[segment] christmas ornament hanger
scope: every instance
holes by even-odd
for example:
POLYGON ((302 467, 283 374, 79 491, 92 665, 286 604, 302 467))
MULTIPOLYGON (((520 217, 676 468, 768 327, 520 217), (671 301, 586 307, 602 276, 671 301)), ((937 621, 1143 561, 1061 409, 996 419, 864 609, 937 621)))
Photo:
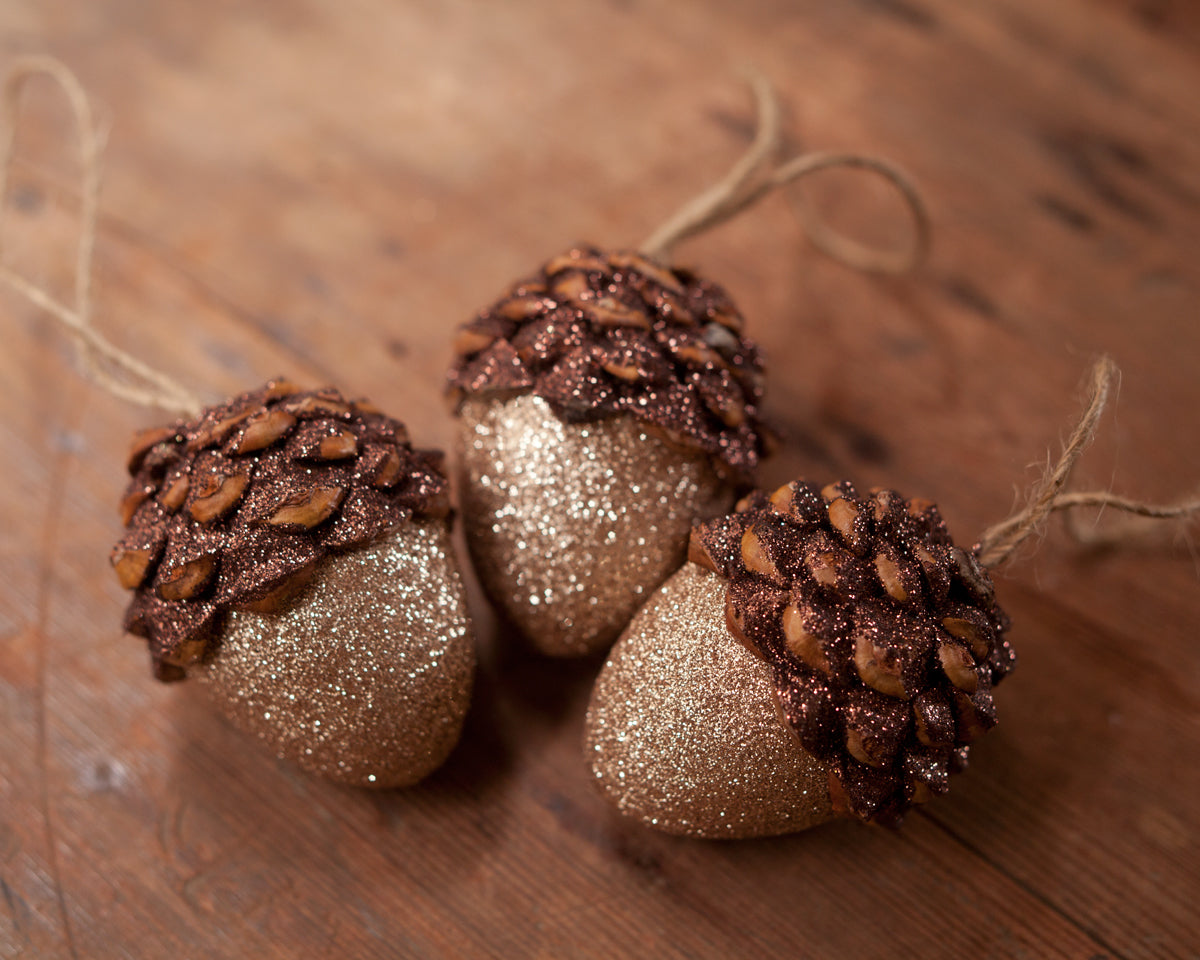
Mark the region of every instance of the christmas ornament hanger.
MULTIPOLYGON (((639 250, 652 259, 669 260, 675 246, 687 239, 701 235, 752 207, 768 194, 813 173, 840 168, 873 171, 895 187, 911 215, 914 233, 908 250, 875 250, 839 233, 817 218, 804 203, 797 203, 808 239, 829 257, 861 271, 901 275, 917 269, 929 254, 931 227, 927 209, 916 185, 899 167, 875 156, 837 152, 808 152, 776 164, 782 145, 781 110, 773 89, 765 76, 750 70, 748 80, 754 93, 757 111, 756 137, 748 150, 722 180, 684 204, 640 245, 639 250)), ((1088 402, 1059 459, 1029 494, 1027 505, 983 532, 976 548, 981 564, 992 569, 1006 562, 1021 543, 1035 533, 1049 514, 1083 507, 1110 508, 1126 514, 1155 519, 1184 519, 1200 509, 1200 498, 1189 498, 1170 505, 1154 505, 1104 491, 1070 491, 1064 490, 1076 463, 1092 442, 1110 395, 1119 383, 1119 370, 1109 357, 1100 358, 1089 375, 1088 402)), ((1114 536, 1092 535, 1076 524, 1068 527, 1074 539, 1114 540, 1114 536)))

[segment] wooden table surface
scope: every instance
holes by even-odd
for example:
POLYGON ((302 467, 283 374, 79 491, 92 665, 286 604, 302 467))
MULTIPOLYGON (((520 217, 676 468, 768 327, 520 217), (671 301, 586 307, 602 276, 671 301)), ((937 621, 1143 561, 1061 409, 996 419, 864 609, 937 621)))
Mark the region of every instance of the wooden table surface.
MULTIPOLYGON (((912 278, 867 278, 814 252, 783 195, 681 249, 679 257, 733 292, 770 360, 768 412, 788 435, 763 480, 851 478, 937 499, 960 541, 1007 514, 1066 436, 1090 362, 1107 351, 1124 371, 1120 397, 1080 468, 1080 481, 1160 501, 1182 496, 1200 481, 1200 11, 1185 0, 797 0, 625 0, 608 4, 421 2, 11 0, 0 7, 0 68, 20 52, 51 52, 78 72, 111 132, 97 254, 96 322, 114 341, 214 400, 280 373, 366 395, 407 421, 418 444, 450 447, 455 429, 439 395, 452 327, 550 255, 579 240, 631 246, 746 147, 754 115, 739 70, 752 62, 781 90, 793 147, 858 150, 893 158, 919 181, 934 221, 932 258, 912 278)), ((546 662, 503 637, 475 592, 482 665, 464 740, 443 769, 414 790, 370 793, 320 782, 272 760, 220 719, 197 688, 153 683, 144 648, 118 628, 125 598, 108 566, 129 435, 159 419, 85 383, 63 334, 16 295, 0 296, 0 445, 6 462, 0 535, 0 957, 1196 957, 1200 948, 1200 756, 1197 557, 1185 534, 1098 554, 1071 543, 1057 523, 998 577, 1021 664, 997 693, 1001 720, 946 797, 912 815, 899 832, 839 823, 787 839, 718 843, 668 838, 619 819, 590 785, 578 748, 587 694, 599 662, 546 662)), ((67 109, 43 81, 26 96, 4 245, 7 261, 66 296, 79 181, 67 109)), ((903 243, 907 224, 897 200, 869 179, 838 172, 804 190, 838 225, 879 243, 903 243)))

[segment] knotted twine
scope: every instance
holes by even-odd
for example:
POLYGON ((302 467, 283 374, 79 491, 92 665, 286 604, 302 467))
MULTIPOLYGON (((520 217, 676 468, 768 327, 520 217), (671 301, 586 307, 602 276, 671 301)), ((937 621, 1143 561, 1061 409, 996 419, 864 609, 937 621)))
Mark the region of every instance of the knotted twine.
MULTIPOLYGON (((872 249, 834 231, 801 206, 803 225, 811 242, 832 258, 864 272, 903 274, 915 269, 928 253, 931 230, 927 209, 916 186, 900 168, 881 158, 850 153, 811 152, 777 163, 782 146, 781 108, 771 85, 762 75, 752 71, 748 78, 756 101, 757 125, 753 143, 723 178, 685 203, 640 245, 641 252, 665 262, 676 244, 709 231, 755 205, 768 194, 812 173, 839 168, 870 171, 882 176, 898 190, 912 218, 915 236, 907 250, 883 251, 872 249)), ((1183 519, 1200 512, 1200 498, 1190 498, 1170 505, 1155 505, 1104 491, 1070 491, 1066 489, 1074 467, 1095 438, 1099 421, 1120 375, 1115 363, 1106 356, 1096 362, 1091 372, 1088 401, 1058 460, 1028 494, 1026 505, 984 532, 976 549, 982 565, 995 568, 1008 560, 1022 543, 1040 531, 1049 515, 1081 507, 1108 508, 1136 516, 1161 519, 1183 519)), ((1090 534, 1077 524, 1067 529, 1080 542, 1124 542, 1138 533, 1131 525, 1102 537, 1090 534)))

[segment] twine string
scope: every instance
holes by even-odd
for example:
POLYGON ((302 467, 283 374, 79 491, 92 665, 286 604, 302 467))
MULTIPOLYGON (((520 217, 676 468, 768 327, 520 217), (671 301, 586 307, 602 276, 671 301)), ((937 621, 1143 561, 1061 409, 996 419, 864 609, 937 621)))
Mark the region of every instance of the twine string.
POLYGON ((1200 497, 1168 505, 1155 505, 1104 491, 1067 492, 1066 486, 1079 459, 1094 439, 1100 418, 1119 379, 1119 370, 1110 358, 1102 357, 1094 366, 1091 375, 1088 399, 1084 411, 1070 436, 1058 461, 1032 491, 1025 506, 984 532, 976 549, 982 566, 993 568, 1006 562, 1024 541, 1036 533, 1050 514, 1080 507, 1110 508, 1120 512, 1149 518, 1180 519, 1200 514, 1200 497))
POLYGON ((1109 495, 1098 501, 1087 493, 1065 494, 1066 506, 1099 507, 1113 506, 1129 515, 1126 522, 1106 525, 1103 529, 1083 524, 1073 512, 1064 512, 1063 517, 1068 534, 1075 540, 1088 547, 1101 547, 1125 544, 1147 532, 1146 520, 1163 519, 1184 519, 1200 513, 1200 495, 1195 495, 1178 503, 1156 506, 1109 495))
POLYGON ((67 305, 5 264, 0 262, 0 281, 61 323, 76 343, 85 377, 114 396, 137 404, 189 415, 200 411, 200 400, 174 379, 154 369, 111 343, 91 326, 92 264, 96 236, 104 134, 95 124, 85 91, 73 73, 55 58, 34 55, 18 58, 10 67, 3 85, 3 124, 0 133, 0 234, 2 238, 8 186, 13 162, 16 127, 21 92, 29 79, 41 75, 54 80, 66 97, 72 112, 79 141, 81 169, 81 219, 74 271, 74 304, 67 305))
POLYGON ((752 73, 749 78, 757 109, 756 135, 752 144, 723 179, 686 202, 639 246, 642 252, 658 260, 669 261, 673 247, 684 240, 705 233, 758 203, 766 195, 806 176, 828 169, 842 168, 872 172, 886 179, 900 194, 913 220, 914 238, 908 249, 897 251, 878 250, 839 233, 825 223, 805 204, 797 204, 808 240, 833 259, 865 272, 903 274, 915 268, 928 252, 930 228, 927 210, 914 183, 898 167, 880 158, 850 153, 812 152, 776 163, 783 144, 780 103, 769 81, 759 73, 752 73))

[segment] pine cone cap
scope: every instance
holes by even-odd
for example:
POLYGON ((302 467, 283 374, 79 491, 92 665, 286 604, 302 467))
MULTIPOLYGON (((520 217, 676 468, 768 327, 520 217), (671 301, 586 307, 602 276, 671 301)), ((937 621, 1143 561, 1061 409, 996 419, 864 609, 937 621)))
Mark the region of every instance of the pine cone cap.
POLYGON ((1009 620, 995 603, 992 582, 973 554, 954 545, 934 504, 924 500, 905 500, 889 489, 859 496, 848 481, 819 489, 799 480, 768 494, 756 492, 739 503, 735 514, 694 527, 688 558, 727 579, 726 618, 730 633, 769 664, 783 714, 807 752, 829 765, 830 793, 836 811, 863 820, 895 824, 911 805, 947 791, 949 774, 964 767, 969 743, 996 723, 991 688, 1012 669, 1016 657, 1004 636, 1009 620))
POLYGON ((770 438, 758 415, 763 389, 763 367, 757 346, 742 336, 743 320, 724 290, 683 269, 661 266, 638 253, 579 248, 549 260, 536 275, 520 283, 458 331, 454 345, 456 358, 448 377, 447 393, 456 408, 467 394, 531 392, 545 399, 562 420, 576 422, 629 413, 686 450, 707 452, 720 472, 745 480, 751 477, 770 438))
POLYGON ((185 668, 208 655, 221 615, 230 608, 274 609, 330 553, 367 543, 389 527, 412 516, 445 517, 450 510, 441 452, 413 450, 403 425, 362 401, 348 402, 335 388, 305 391, 283 380, 204 410, 196 419, 141 433, 134 440, 128 466, 132 478, 121 506, 127 530, 110 557, 121 584, 135 593, 125 615, 125 629, 148 640, 156 674, 162 680, 183 679, 185 668))

